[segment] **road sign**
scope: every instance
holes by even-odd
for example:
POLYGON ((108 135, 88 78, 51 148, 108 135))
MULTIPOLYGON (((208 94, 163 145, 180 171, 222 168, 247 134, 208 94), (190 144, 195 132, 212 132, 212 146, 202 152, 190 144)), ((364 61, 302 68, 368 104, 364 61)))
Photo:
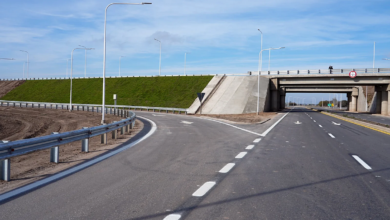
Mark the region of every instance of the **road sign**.
POLYGON ((198 99, 199 97, 199 99, 201 103, 204 97, 205 93, 197 93, 198 99))
POLYGON ((334 107, 334 104, 332 102, 331 106, 334 107))
POLYGON ((355 78, 357 75, 358 74, 354 71, 351 71, 349 74, 350 78, 355 78))
POLYGON ((328 107, 331 107, 332 106, 331 103, 328 103, 328 107))

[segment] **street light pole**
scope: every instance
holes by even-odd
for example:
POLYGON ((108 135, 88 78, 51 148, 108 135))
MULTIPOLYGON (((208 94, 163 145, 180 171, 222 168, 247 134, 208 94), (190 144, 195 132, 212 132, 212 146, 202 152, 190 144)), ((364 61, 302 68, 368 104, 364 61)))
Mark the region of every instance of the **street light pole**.
POLYGON ((120 56, 119 59, 119 76, 121 76, 121 58, 125 56, 120 56))
POLYGON ((274 48, 262 49, 259 54, 259 60, 260 64, 259 65, 258 83, 258 87, 257 104, 257 114, 259 114, 259 107, 260 91, 259 87, 260 83, 260 73, 262 69, 262 62, 260 62, 260 59, 262 59, 262 52, 268 50, 274 50, 283 49, 286 47, 280 47, 278 48, 274 48))
POLYGON ((79 46, 84 48, 85 50, 85 76, 84 76, 86 79, 86 74, 87 60, 87 55, 86 51, 88 50, 92 50, 95 48, 86 48, 85 46, 79 45, 79 46))
POLYGON ((79 49, 84 49, 82 48, 74 48, 71 53, 71 67, 70 82, 70 101, 69 110, 71 113, 72 109, 72 83, 73 67, 73 54, 74 50, 79 49))
POLYGON ((161 41, 155 38, 154 40, 158 41, 160 44, 160 51, 159 66, 159 76, 161 76, 161 41))
POLYGON ((107 10, 109 7, 110 6, 115 4, 132 5, 138 5, 151 4, 153 3, 148 3, 142 2, 144 3, 112 3, 108 5, 107 6, 105 10, 104 29, 104 47, 103 54, 104 52, 103 61, 103 87, 102 106, 102 119, 101 123, 104 124, 105 122, 105 117, 104 119, 105 114, 105 110, 104 112, 105 106, 105 82, 106 64, 106 26, 107 14, 107 10))
MULTIPOLYGON (((258 95, 257 102, 257 115, 259 115, 259 102, 260 90, 259 92, 260 88, 259 87, 260 83, 260 79, 262 60, 262 54, 259 55, 258 73, 258 92, 257 97, 258 95)), ((258 30, 261 34, 261 52, 262 50, 263 38, 263 34, 261 30, 259 28, 258 30)))
POLYGON ((24 52, 28 53, 27 54, 27 79, 29 76, 29 53, 27 51, 21 50, 19 51, 24 52))

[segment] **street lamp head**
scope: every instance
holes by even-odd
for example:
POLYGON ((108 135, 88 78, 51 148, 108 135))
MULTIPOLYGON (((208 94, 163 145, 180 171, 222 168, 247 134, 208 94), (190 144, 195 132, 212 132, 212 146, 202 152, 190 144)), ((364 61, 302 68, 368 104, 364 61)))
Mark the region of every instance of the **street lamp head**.
POLYGON ((87 48, 85 46, 79 45, 80 47, 87 48))
POLYGON ((262 33, 262 32, 259 28, 258 31, 262 33))
POLYGON ((390 60, 390 59, 386 58, 383 58, 383 60, 390 60))
POLYGON ((151 4, 153 3, 145 2, 140 3, 143 5, 146 4, 151 4))

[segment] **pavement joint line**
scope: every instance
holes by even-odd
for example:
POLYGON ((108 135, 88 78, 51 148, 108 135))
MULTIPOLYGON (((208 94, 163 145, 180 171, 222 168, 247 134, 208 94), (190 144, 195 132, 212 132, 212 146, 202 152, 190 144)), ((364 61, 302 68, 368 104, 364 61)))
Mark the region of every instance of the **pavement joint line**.
POLYGON ((331 117, 337 118, 344 121, 357 125, 373 130, 389 135, 390 135, 390 132, 385 132, 387 131, 382 130, 369 126, 359 123, 346 119, 343 118, 339 116, 335 116, 335 115, 329 113, 321 112, 323 114, 327 115, 331 117))
POLYGON ((263 137, 267 135, 276 125, 288 115, 291 111, 291 110, 288 112, 281 118, 276 122, 269 128, 260 135, 263 136, 263 137))
POLYGON ((253 141, 255 143, 259 143, 261 140, 261 138, 258 138, 253 141))
POLYGON ((359 157, 356 155, 352 155, 353 158, 362 165, 365 169, 370 170, 372 170, 372 168, 359 157))
POLYGON ((244 149, 249 150, 250 150, 254 148, 254 145, 249 145, 244 149))
POLYGON ((244 157, 247 153, 248 152, 241 152, 234 158, 239 159, 240 159, 244 157))
POLYGON ((223 173, 228 173, 235 165, 235 163, 229 163, 227 164, 218 172, 223 173))
POLYGON ((200 120, 201 119, 212 121, 223 124, 227 125, 240 130, 250 133, 260 136, 261 136, 263 135, 249 130, 238 127, 227 123, 216 120, 205 118, 201 118, 200 116, 200 120))
POLYGON ((145 117, 137 116, 137 118, 142 118, 150 122, 152 126, 150 131, 146 135, 135 141, 125 146, 111 152, 98 157, 89 161, 73 167, 67 170, 58 173, 51 176, 16 189, 5 193, 0 195, 0 203, 8 199, 19 195, 20 194, 24 193, 39 187, 45 185, 72 174, 91 166, 106 159, 115 155, 136 145, 151 136, 157 129, 157 125, 151 120, 145 117))
POLYGON ((333 138, 335 138, 335 136, 334 136, 330 133, 328 133, 329 136, 333 138))
POLYGON ((179 214, 171 214, 167 216, 162 220, 179 220, 181 217, 181 215, 179 214))
POLYGON ((192 196, 197 197, 201 197, 205 195, 211 188, 213 188, 216 183, 217 182, 211 181, 207 181, 209 182, 204 183, 201 187, 192 194, 192 196))

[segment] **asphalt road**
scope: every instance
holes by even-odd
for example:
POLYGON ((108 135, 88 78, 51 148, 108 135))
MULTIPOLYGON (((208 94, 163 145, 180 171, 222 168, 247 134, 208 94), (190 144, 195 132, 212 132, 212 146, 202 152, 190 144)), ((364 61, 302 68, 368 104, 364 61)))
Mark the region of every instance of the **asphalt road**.
POLYGON ((328 111, 341 114, 344 115, 348 115, 348 117, 354 117, 359 119, 363 119, 368 121, 375 122, 383 124, 388 125, 390 126, 390 117, 388 116, 382 116, 378 114, 363 113, 351 112, 347 112, 342 110, 325 108, 321 108, 315 107, 315 109, 325 110, 328 111))
MULTIPOLYGON (((136 113, 154 121, 157 125, 157 130, 149 138, 126 150, 85 169, 1 204, 0 209, 2 219, 179 219, 230 219, 390 219, 390 183, 389 146, 390 136, 333 118, 323 114, 302 108, 293 110, 287 114, 281 114, 272 120, 262 125, 240 125, 232 126, 194 117, 165 114, 147 113, 136 113), (357 156, 372 169, 367 169, 352 156, 357 156), (279 121, 271 130, 267 129, 279 121), (263 138, 258 134, 266 134, 263 138)), ((152 126, 144 119, 146 134, 152 126)))

